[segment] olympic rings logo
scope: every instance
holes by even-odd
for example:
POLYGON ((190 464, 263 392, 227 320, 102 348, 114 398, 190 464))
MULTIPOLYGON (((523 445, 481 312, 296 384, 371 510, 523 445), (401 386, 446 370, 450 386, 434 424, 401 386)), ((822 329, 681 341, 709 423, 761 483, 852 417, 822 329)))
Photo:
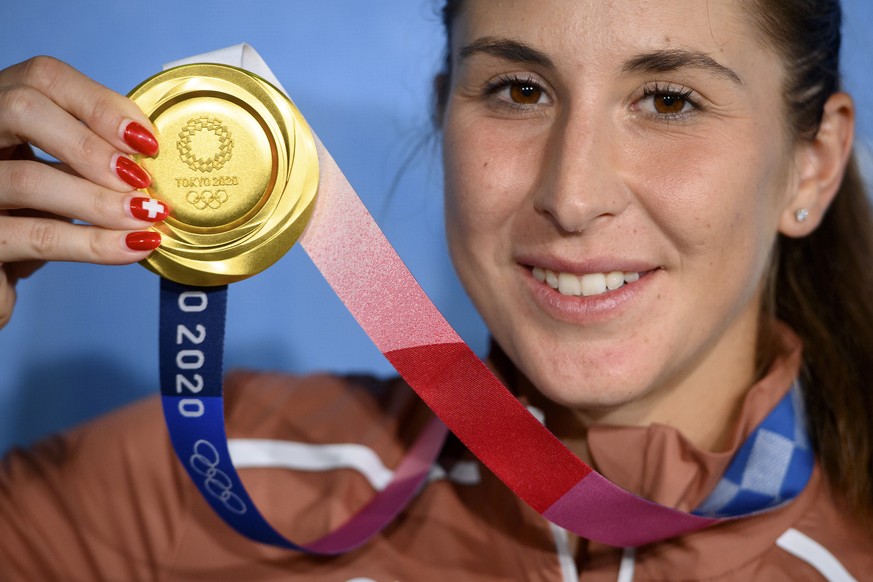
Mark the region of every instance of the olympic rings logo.
POLYGON ((193 170, 204 172, 210 172, 221 169, 232 157, 234 143, 230 132, 220 119, 204 115, 197 118, 191 119, 181 131, 176 145, 180 155, 180 159, 193 170), (194 137, 201 132, 209 132, 217 142, 217 148, 211 156, 201 157, 195 153, 194 137))
POLYGON ((226 509, 239 515, 246 513, 247 507, 244 501, 237 495, 231 491, 233 483, 226 473, 217 468, 220 461, 220 457, 215 447, 208 441, 201 439, 194 444, 193 453, 189 459, 189 465, 191 469, 204 477, 203 485, 206 490, 223 504, 226 509))
POLYGON ((199 210, 204 210, 207 206, 216 210, 224 203, 228 200, 228 195, 225 190, 219 190, 215 192, 208 190, 200 192, 194 191, 189 192, 186 198, 188 202, 195 206, 199 210))

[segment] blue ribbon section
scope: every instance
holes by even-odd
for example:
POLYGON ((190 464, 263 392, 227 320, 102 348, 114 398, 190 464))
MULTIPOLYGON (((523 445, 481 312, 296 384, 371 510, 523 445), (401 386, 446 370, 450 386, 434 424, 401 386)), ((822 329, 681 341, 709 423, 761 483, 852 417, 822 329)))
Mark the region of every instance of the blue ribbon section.
POLYGON ((807 434, 805 409, 800 384, 796 383, 792 388, 746 440, 737 452, 727 470, 712 492, 696 510, 695 514, 711 517, 735 517, 759 512, 780 506, 796 497, 805 487, 812 473, 815 457, 807 434))
POLYGON ((227 297, 227 286, 208 288, 188 287, 161 278, 160 323, 160 378, 164 414, 176 455, 205 499, 227 524, 255 541, 303 551, 307 549, 292 543, 272 528, 258 511, 246 491, 232 463, 228 449, 224 420, 223 389, 223 355, 227 297))

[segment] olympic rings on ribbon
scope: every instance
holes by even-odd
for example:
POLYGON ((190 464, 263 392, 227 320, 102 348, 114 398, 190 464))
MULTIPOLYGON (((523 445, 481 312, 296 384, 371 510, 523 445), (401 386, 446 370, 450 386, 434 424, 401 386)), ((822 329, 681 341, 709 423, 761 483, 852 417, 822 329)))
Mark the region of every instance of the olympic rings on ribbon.
POLYGON ((215 447, 208 440, 200 439, 194 444, 193 453, 189 459, 189 465, 192 470, 205 477, 202 487, 222 503, 228 510, 240 515, 244 514, 248 509, 244 501, 232 491, 233 483, 229 476, 219 468, 220 456, 215 447))

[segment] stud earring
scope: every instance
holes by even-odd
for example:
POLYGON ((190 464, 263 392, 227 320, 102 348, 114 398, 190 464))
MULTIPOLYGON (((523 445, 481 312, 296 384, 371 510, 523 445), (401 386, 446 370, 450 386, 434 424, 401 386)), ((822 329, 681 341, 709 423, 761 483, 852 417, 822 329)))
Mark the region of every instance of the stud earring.
POLYGON ((796 217, 797 222, 801 223, 806 221, 809 216, 809 210, 805 208, 800 208, 802 209, 797 210, 795 214, 795 219, 796 217))

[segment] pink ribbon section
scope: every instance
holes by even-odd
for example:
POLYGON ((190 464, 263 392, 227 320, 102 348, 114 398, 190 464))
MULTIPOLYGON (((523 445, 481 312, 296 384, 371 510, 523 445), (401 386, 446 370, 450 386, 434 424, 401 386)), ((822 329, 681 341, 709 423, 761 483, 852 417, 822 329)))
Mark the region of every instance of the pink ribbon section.
POLYGON ((318 554, 330 555, 348 551, 361 545, 373 537, 395 518, 415 495, 424 482, 445 440, 446 428, 439 419, 433 418, 423 430, 412 447, 395 470, 393 478, 387 488, 378 494, 356 514, 337 529, 303 547, 306 551, 318 554))
POLYGON ((718 519, 701 517, 667 508, 631 494, 611 482, 593 470, 586 478, 575 485, 543 513, 544 517, 556 524, 583 537, 618 547, 635 547, 705 528, 719 521, 718 519))

